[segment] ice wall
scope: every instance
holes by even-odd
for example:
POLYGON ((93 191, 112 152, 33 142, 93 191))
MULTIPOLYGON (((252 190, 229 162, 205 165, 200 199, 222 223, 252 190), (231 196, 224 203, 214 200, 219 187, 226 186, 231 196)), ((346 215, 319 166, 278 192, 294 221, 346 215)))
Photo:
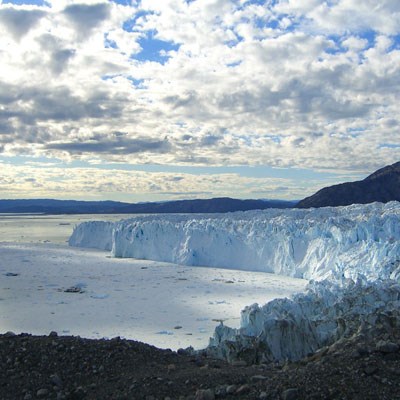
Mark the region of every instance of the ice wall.
POLYGON ((113 222, 99 221, 90 221, 88 222, 84 222, 74 227, 73 232, 68 242, 70 246, 78 247, 93 248, 104 250, 112 250, 112 244, 114 224, 113 222))
POLYGON ((384 334, 400 328, 400 284, 390 280, 369 282, 360 280, 355 283, 351 281, 342 286, 329 281, 311 282, 305 293, 298 294, 289 299, 276 299, 261 307, 255 303, 242 311, 240 329, 234 329, 221 325, 217 327, 207 350, 210 355, 234 361, 240 359, 250 363, 255 363, 288 360, 298 360, 324 346, 330 345, 340 339, 358 334, 372 334, 379 330, 384 334))
POLYGON ((400 274, 400 203, 394 202, 383 205, 379 203, 368 205, 305 210, 267 210, 203 216, 183 215, 158 215, 134 218, 113 224, 94 222, 84 223, 77 228, 70 240, 70 244, 76 246, 88 246, 109 249, 109 244, 112 239, 112 254, 116 257, 129 257, 177 263, 183 265, 221 267, 235 269, 263 271, 307 279, 340 279, 344 277, 356 279, 360 273, 369 279, 386 278, 397 278, 400 274))

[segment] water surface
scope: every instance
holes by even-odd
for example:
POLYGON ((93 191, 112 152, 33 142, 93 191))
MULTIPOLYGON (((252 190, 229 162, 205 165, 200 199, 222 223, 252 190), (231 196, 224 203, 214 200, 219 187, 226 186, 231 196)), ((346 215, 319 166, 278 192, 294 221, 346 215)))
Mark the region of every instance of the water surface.
POLYGON ((131 215, 125 214, 90 214, 68 215, 54 215, 32 214, 0 214, 0 242, 9 242, 20 243, 24 242, 31 243, 45 243, 49 242, 59 244, 65 244, 72 233, 74 226, 82 222, 94 220, 111 221, 116 221, 131 217, 131 215))

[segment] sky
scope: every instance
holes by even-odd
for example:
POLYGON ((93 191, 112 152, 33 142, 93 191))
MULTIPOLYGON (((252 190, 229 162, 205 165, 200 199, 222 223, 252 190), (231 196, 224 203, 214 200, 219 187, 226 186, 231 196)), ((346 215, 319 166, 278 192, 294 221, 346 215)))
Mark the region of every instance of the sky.
POLYGON ((400 2, 396 0, 215 0, 14 0, 0 2, 0 198, 46 198, 100 200, 107 199, 134 202, 227 196, 241 198, 300 199, 325 186, 364 178, 377 169, 400 160, 400 2))

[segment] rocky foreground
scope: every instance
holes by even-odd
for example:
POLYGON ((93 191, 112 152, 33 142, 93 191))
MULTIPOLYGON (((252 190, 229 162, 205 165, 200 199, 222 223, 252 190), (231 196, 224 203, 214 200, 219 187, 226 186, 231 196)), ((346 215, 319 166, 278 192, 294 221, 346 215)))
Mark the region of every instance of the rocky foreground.
POLYGON ((142 343, 117 338, 109 340, 93 340, 76 337, 58 336, 54 331, 48 336, 16 335, 10 332, 0 336, 0 399, 162 399, 206 400, 211 399, 354 399, 400 399, 400 331, 394 327, 393 331, 360 334, 336 343, 300 361, 278 365, 246 365, 242 360, 232 364, 209 358, 202 354, 195 355, 182 351, 161 350, 142 343))

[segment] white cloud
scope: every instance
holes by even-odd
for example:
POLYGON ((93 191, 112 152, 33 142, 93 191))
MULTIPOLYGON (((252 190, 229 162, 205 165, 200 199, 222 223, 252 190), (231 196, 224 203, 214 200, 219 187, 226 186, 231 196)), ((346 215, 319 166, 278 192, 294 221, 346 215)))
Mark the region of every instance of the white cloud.
POLYGON ((339 34, 355 31, 372 30, 383 34, 394 35, 399 32, 400 12, 400 3, 396 0, 385 0, 381 1, 371 0, 366 0, 361 2, 356 0, 338 0, 334 2, 329 2, 318 0, 306 1, 308 0, 288 0, 286 1, 280 1, 275 8, 277 12, 289 14, 303 20, 304 25, 309 29, 315 29, 322 31, 339 34))
POLYGON ((182 165, 256 165, 354 171, 370 171, 399 159, 398 105, 400 100, 399 41, 395 36, 400 30, 400 4, 396 1, 371 1, 339 0, 334 2, 289 0, 264 5, 225 0, 167 1, 145 0, 125 7, 106 0, 92 1, 51 1, 51 7, 0 5, 0 148, 4 155, 31 154, 65 159, 104 160, 136 164, 151 163, 182 165), (145 59, 153 38, 160 40, 149 61, 145 59))
POLYGON ((116 47, 122 51, 122 52, 128 56, 133 55, 131 54, 139 53, 142 49, 138 42, 141 35, 137 33, 132 32, 128 32, 122 29, 123 28, 119 28, 110 31, 107 35, 107 39, 115 43, 116 47))
POLYGON ((0 194, 1 198, 42 197, 73 199, 92 199, 113 198, 132 202, 150 199, 157 200, 191 198, 207 198, 221 196, 228 196, 234 193, 236 198, 261 197, 269 197, 293 199, 302 197, 306 192, 304 182, 295 182, 289 179, 269 178, 250 178, 231 173, 223 174, 197 174, 130 171, 117 169, 77 168, 68 168, 48 163, 42 163, 38 162, 17 166, 2 162, 2 175, 0 179, 0 194))

